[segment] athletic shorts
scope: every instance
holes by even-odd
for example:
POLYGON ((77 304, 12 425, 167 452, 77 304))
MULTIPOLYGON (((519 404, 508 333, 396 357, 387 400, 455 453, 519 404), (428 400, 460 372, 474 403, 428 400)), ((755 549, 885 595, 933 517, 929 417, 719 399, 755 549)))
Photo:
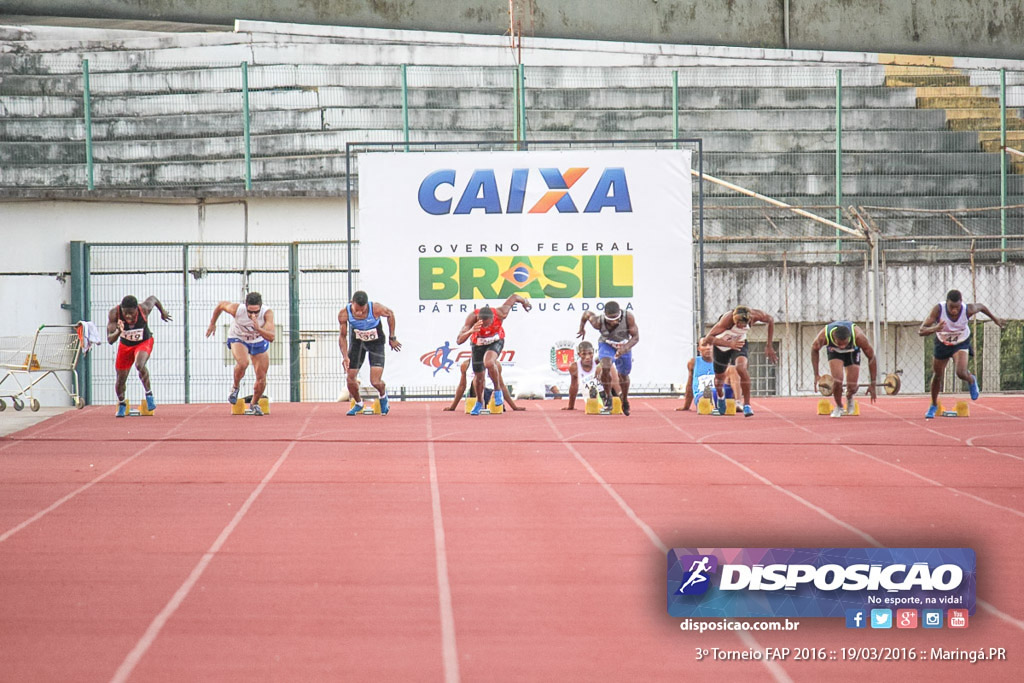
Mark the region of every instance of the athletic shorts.
POLYGON ((629 376, 632 368, 632 352, 631 350, 616 359, 616 348, 605 342, 599 342, 598 349, 598 360, 605 358, 613 358, 616 371, 621 375, 629 376))
POLYGON ((151 356, 154 344, 154 337, 149 337, 151 338, 136 345, 129 346, 119 342, 115 363, 115 369, 119 371, 130 369, 135 362, 137 354, 141 352, 145 352, 151 356))
POLYGON ((483 345, 476 345, 472 346, 472 368, 475 373, 483 372, 484 368, 484 358, 487 351, 494 351, 500 357, 504 344, 504 339, 499 339, 489 344, 483 345))
POLYGON ((956 345, 947 345, 941 342, 936 339, 934 343, 934 358, 937 360, 947 360, 953 357, 958 351, 967 350, 970 357, 974 356, 974 352, 970 337, 966 340, 956 345))
POLYGON ((231 348, 232 344, 237 343, 243 344, 247 348, 249 355, 253 356, 265 353, 269 350, 269 341, 262 339, 256 342, 249 342, 236 338, 228 338, 226 343, 229 349, 231 348))
POLYGON ((829 361, 836 360, 842 360, 845 368, 854 365, 860 365, 861 359, 861 351, 859 348, 851 352, 844 352, 840 353, 829 350, 827 352, 827 358, 829 361))
POLYGON ((383 368, 385 364, 385 341, 382 337, 370 342, 365 342, 355 338, 354 335, 350 335, 349 344, 349 369, 359 370, 368 356, 370 367, 378 367, 383 368))
POLYGON ((723 374, 730 365, 734 364, 736 358, 741 357, 748 357, 749 343, 745 341, 743 346, 739 349, 734 349, 720 350, 717 346, 713 347, 713 363, 715 374, 723 374))

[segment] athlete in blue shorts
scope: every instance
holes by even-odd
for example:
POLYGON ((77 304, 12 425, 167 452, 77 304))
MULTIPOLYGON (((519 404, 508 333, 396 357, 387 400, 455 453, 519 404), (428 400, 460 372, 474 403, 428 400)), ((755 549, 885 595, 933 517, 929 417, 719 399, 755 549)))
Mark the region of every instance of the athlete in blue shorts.
POLYGON ((206 333, 207 338, 214 334, 217 321, 221 313, 225 312, 234 317, 228 332, 227 345, 235 359, 236 363, 233 375, 233 386, 228 398, 229 403, 235 404, 238 399, 240 383, 248 366, 252 364, 256 377, 252 393, 251 408, 254 415, 263 415, 258 403, 266 388, 266 377, 269 366, 269 344, 274 341, 275 335, 274 317, 272 310, 264 306, 261 295, 255 291, 246 295, 244 303, 219 302, 214 311, 206 333))
POLYGON ((379 302, 370 301, 366 292, 358 291, 352 294, 351 302, 339 312, 339 347, 342 354, 349 392, 355 403, 346 415, 353 416, 362 413, 363 407, 357 376, 365 360, 370 362, 370 383, 378 392, 382 415, 389 413, 389 402, 383 377, 386 344, 382 321, 386 319, 388 324, 387 346, 394 351, 400 351, 402 346, 396 335, 396 323, 393 311, 379 302))
MULTIPOLYGON (((698 348, 698 355, 690 360, 687 365, 688 375, 683 406, 675 410, 680 411, 688 411, 696 397, 702 397, 706 390, 711 392, 712 403, 714 407, 713 413, 717 413, 718 407, 718 395, 714 383, 715 373, 713 359, 713 346, 706 344, 701 344, 698 348)), ((724 398, 730 399, 735 397, 733 386, 740 387, 740 381, 735 365, 729 365, 725 372, 724 398)))
POLYGON ((931 381, 931 404, 926 414, 926 419, 934 418, 938 409, 938 396, 942 389, 944 371, 950 358, 954 359, 957 377, 968 383, 972 400, 977 400, 980 394, 976 377, 967 370, 968 360, 974 353, 970 338, 969 319, 980 312, 986 315, 1002 329, 1005 322, 991 313, 985 305, 979 303, 963 304, 961 291, 955 289, 948 291, 946 301, 936 304, 919 328, 919 335, 923 337, 935 334, 933 367, 933 375, 931 381))
POLYGON ((816 387, 820 378, 819 373, 820 350, 825 347, 828 363, 828 371, 833 378, 833 398, 835 405, 830 417, 835 418, 856 414, 856 404, 853 397, 859 388, 859 375, 862 350, 868 360, 869 380, 866 389, 872 403, 876 400, 877 363, 875 352, 865 334, 851 321, 835 321, 825 326, 816 337, 811 346, 811 362, 816 387), (843 401, 844 372, 846 391, 846 409, 844 414, 843 401))
POLYGON ((602 316, 587 310, 582 316, 577 337, 584 338, 586 325, 588 322, 599 331, 598 358, 601 367, 600 380, 605 389, 606 401, 611 402, 614 386, 611 370, 613 363, 618 374, 623 413, 628 416, 630 412, 628 393, 630 382, 629 377, 632 366, 632 355, 631 350, 639 341, 638 329, 633 314, 622 309, 616 301, 610 301, 605 304, 602 316))

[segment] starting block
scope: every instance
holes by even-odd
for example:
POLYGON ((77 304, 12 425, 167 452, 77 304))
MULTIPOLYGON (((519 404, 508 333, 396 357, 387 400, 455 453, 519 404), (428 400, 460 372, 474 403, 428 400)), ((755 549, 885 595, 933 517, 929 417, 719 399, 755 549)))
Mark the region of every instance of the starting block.
MULTIPOLYGON (((252 414, 250 403, 253 395, 249 395, 236 401, 236 403, 231 405, 231 411, 232 415, 239 415, 252 414)), ((259 399, 258 405, 265 416, 270 414, 269 401, 268 397, 264 396, 259 399)))
MULTIPOLYGON (((833 409, 833 405, 831 401, 827 399, 819 399, 817 407, 817 415, 822 416, 830 416, 833 409)), ((844 416, 860 416, 859 401, 854 400, 853 405, 854 409, 852 413, 843 412, 844 416)))
MULTIPOLYGON (((487 406, 487 410, 481 410, 480 414, 502 414, 504 411, 504 403, 500 405, 496 405, 493 394, 487 406)), ((465 400, 465 413, 470 414, 475 407, 477 402, 476 397, 467 397, 465 400)))
POLYGON ((942 417, 969 417, 969 404, 965 401, 957 401, 954 410, 947 410, 939 403, 939 412, 942 417))
MULTIPOLYGON (((365 399, 363 402, 364 406, 362 412, 357 414, 366 415, 382 415, 381 407, 379 400, 365 399)), ((356 403, 354 400, 350 400, 350 410, 354 407, 356 403)))
POLYGON ((587 399, 585 407, 585 414, 590 415, 623 415, 621 398, 617 396, 612 396, 612 405, 610 410, 606 409, 603 402, 600 398, 591 398, 587 399))
MULTIPOLYGON (((720 415, 713 401, 709 398, 702 398, 698 400, 698 415, 720 415)), ((725 415, 737 415, 737 410, 736 401, 732 398, 728 398, 724 400, 726 404, 725 415)))
POLYGON ((129 402, 129 409, 126 415, 130 417, 147 416, 153 416, 156 410, 150 411, 145 400, 143 400, 139 405, 138 409, 131 408, 131 404, 129 402))

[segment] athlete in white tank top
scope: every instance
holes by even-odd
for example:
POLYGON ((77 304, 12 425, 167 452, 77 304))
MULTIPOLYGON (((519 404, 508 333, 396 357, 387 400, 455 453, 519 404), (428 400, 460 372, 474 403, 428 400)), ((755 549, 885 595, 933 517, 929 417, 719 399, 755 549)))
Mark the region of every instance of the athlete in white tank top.
POLYGON ((968 305, 961 305, 959 315, 956 320, 952 320, 949 316, 945 302, 939 302, 940 312, 939 320, 943 327, 936 334, 937 339, 942 343, 949 346, 960 344, 970 338, 971 331, 969 326, 968 309, 968 305))
MULTIPOLYGON (((248 310, 246 304, 241 304, 237 307, 228 335, 229 338, 235 338, 250 343, 254 343, 263 340, 263 336, 256 332, 256 328, 253 324, 253 320, 249 316, 248 310)), ((266 307, 262 305, 256 319, 257 326, 261 328, 265 327, 265 321, 266 307)))

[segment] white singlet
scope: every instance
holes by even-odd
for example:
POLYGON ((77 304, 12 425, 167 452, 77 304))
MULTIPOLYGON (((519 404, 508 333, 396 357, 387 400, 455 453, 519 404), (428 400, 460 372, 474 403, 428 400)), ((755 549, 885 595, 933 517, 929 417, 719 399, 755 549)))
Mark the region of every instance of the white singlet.
POLYGON ((585 371, 581 363, 577 363, 580 392, 585 396, 589 396, 589 392, 592 387, 597 388, 599 392, 603 386, 597 378, 596 374, 600 363, 594 362, 589 372, 585 371))
MULTIPOLYGON (((246 305, 244 302, 239 304, 228 334, 228 338, 234 338, 249 343, 254 343, 265 339, 256 332, 251 320, 248 318, 246 305)), ((262 305, 260 311, 257 317, 257 321, 260 328, 264 328, 265 324, 265 316, 266 308, 262 305)))
MULTIPOLYGON (((716 336, 716 341, 728 341, 737 340, 745 342, 750 328, 749 326, 741 328, 735 326, 717 335, 716 336)), ((730 347, 721 345, 716 343, 715 347, 722 351, 727 351, 734 350, 730 347)))
POLYGON ((956 321, 951 320, 947 312, 945 302, 940 302, 940 315, 939 320, 943 326, 936 334, 937 339, 943 344, 950 346, 954 346, 963 342, 970 338, 970 333, 969 322, 967 314, 967 306, 966 302, 961 302, 961 310, 960 315, 956 321))

